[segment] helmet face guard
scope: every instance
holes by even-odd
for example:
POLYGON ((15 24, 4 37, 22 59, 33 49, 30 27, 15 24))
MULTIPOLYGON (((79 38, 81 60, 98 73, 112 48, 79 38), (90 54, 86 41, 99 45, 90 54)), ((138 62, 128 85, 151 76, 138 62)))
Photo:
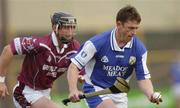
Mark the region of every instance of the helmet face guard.
POLYGON ((59 13, 54 13, 52 17, 51 16, 51 21, 53 25, 59 25, 59 27, 64 26, 76 26, 77 22, 75 17, 70 14, 65 13, 61 12, 57 12, 59 13))
POLYGON ((62 19, 58 20, 58 24, 61 26, 76 26, 76 18, 74 17, 62 17, 60 18, 62 19))
MULTIPOLYGON (((61 29, 59 28, 70 26, 75 28, 77 23, 76 18, 70 14, 65 13, 61 12, 57 12, 59 13, 54 13, 52 17, 51 16, 51 21, 52 25, 56 25, 56 35, 58 35, 58 29, 61 29)), ((69 43, 70 40, 68 40, 63 37, 61 37, 60 40, 61 42, 66 44, 69 43)))

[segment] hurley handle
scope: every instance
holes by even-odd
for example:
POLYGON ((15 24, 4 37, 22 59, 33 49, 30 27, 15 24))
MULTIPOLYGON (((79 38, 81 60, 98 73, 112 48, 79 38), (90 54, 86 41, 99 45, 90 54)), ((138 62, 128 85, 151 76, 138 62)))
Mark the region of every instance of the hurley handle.
MULTIPOLYGON (((69 102, 70 102, 72 101, 68 98, 63 100, 62 99, 62 103, 67 106, 69 102)), ((87 97, 84 95, 79 95, 79 99, 83 99, 87 97)))

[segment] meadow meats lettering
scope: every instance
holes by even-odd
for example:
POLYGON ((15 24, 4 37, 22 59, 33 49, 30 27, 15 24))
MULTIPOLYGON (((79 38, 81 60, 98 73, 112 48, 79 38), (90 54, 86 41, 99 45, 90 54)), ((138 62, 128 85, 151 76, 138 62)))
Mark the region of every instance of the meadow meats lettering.
POLYGON ((124 76, 127 71, 128 67, 118 66, 109 66, 103 65, 103 70, 107 71, 107 76, 124 76))

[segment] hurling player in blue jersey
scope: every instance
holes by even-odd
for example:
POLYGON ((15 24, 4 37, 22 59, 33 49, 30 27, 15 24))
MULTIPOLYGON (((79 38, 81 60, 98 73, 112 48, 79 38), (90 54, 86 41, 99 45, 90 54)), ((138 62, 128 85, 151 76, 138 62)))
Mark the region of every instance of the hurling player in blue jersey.
MULTIPOLYGON (((69 87, 69 99, 73 102, 79 101, 79 96, 82 92, 77 89, 77 85, 78 73, 80 69, 85 68, 85 82, 83 86, 83 92, 86 93, 97 91, 107 88, 113 85, 117 77, 123 77, 128 83, 132 75, 134 69, 138 83, 138 85, 142 91, 152 103, 156 103, 159 104, 161 95, 157 92, 154 92, 152 83, 150 79, 151 77, 146 64, 147 55, 147 51, 143 43, 137 38, 136 33, 138 28, 141 21, 141 17, 137 11, 133 6, 128 5, 119 10, 116 17, 116 25, 114 29, 104 32, 93 37, 82 45, 80 51, 71 59, 72 63, 70 65, 68 69, 68 75, 67 75, 69 87)), ((126 108, 128 107, 127 103, 128 101, 126 93, 120 93, 118 94, 112 94, 95 96, 87 99, 86 100, 90 108, 126 108)))

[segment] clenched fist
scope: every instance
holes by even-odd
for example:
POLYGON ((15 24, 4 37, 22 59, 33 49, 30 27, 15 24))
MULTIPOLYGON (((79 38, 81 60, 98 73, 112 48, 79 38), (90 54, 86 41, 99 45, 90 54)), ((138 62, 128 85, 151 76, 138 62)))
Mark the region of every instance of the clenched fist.
POLYGON ((160 93, 161 92, 154 92, 151 96, 150 102, 151 100, 152 103, 156 103, 158 105, 161 101, 162 103, 162 98, 160 97, 162 97, 160 93))

